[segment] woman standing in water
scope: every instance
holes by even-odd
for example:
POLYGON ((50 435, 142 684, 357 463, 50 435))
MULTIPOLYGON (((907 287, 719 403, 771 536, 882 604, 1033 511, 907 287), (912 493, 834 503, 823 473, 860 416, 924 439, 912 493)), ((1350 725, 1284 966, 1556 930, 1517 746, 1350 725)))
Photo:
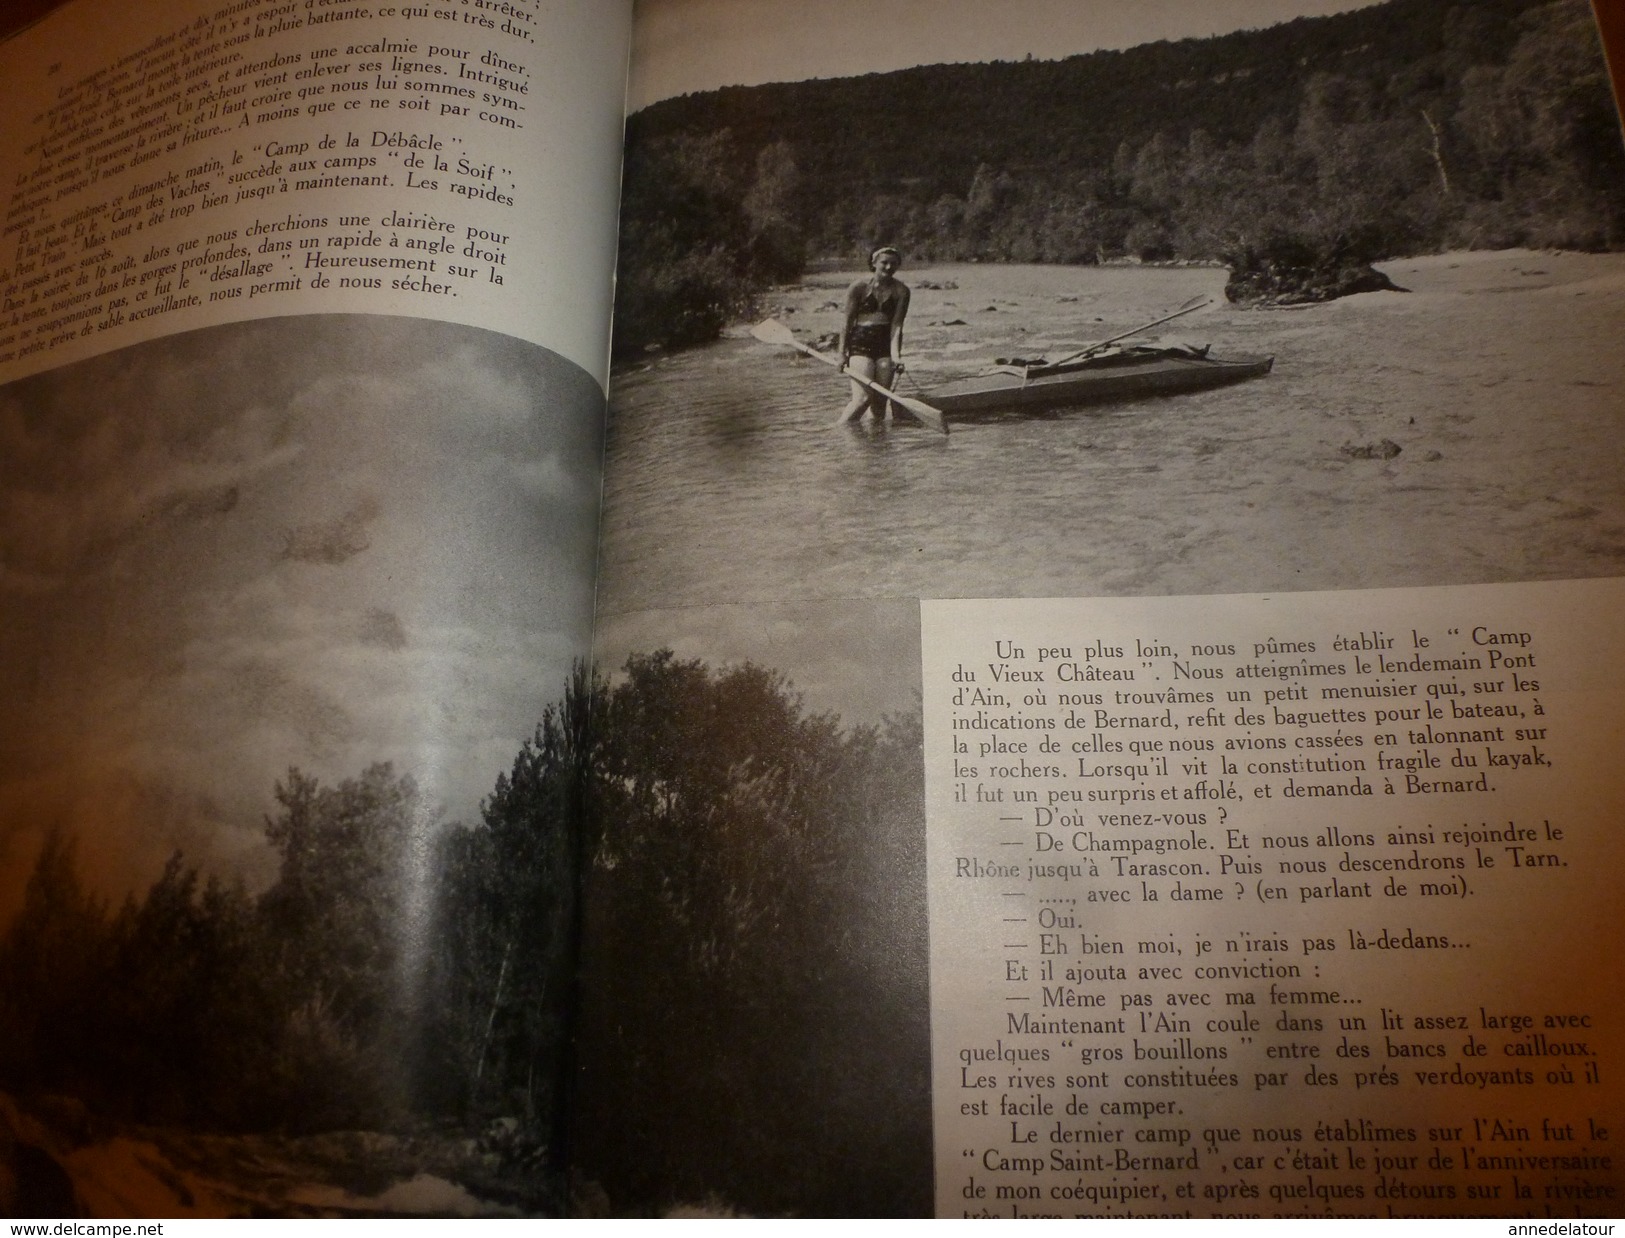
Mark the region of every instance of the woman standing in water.
MULTIPOLYGON (((901 264, 900 251, 888 245, 873 250, 870 259, 872 277, 854 282, 846 293, 844 322, 839 345, 843 365, 855 374, 889 388, 903 368, 900 354, 903 326, 910 300, 909 288, 894 277, 901 264)), ((840 424, 858 420, 866 407, 872 410, 876 421, 884 420, 886 399, 853 381, 851 399, 840 415, 840 424)))

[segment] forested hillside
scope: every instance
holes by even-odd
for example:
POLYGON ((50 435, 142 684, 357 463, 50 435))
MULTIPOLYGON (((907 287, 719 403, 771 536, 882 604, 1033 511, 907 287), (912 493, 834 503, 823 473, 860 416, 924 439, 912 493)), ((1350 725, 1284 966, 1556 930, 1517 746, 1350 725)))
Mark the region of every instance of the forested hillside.
POLYGON ((809 256, 856 260, 879 241, 901 245, 912 259, 1084 263, 1121 258, 1219 260, 1244 270, 1272 262, 1332 267, 1454 247, 1546 246, 1599 249, 1625 242, 1625 156, 1592 17, 1585 0, 1477 0, 1448 6, 1432 0, 1394 0, 1380 6, 1211 39, 1157 44, 1054 61, 932 66, 857 78, 728 89, 661 102, 629 120, 617 350, 705 338, 752 289, 793 276, 809 256))

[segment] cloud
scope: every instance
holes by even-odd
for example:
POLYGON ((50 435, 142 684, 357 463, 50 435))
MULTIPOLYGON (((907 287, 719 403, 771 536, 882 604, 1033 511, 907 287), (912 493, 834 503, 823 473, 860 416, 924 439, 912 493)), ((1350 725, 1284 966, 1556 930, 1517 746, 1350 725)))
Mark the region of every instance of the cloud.
POLYGON ((229 513, 237 504, 241 495, 240 486, 235 484, 220 484, 179 491, 166 496, 156 505, 154 514, 159 517, 184 520, 203 519, 229 513))
POLYGON ((333 565, 340 564, 369 548, 370 542, 366 534, 366 527, 378 517, 380 509, 376 501, 367 495, 335 521, 302 525, 284 531, 281 557, 299 562, 333 565))
POLYGON ((602 669, 614 674, 630 656, 668 647, 681 658, 698 658, 713 667, 749 661, 784 673, 812 712, 834 712, 847 724, 876 724, 889 714, 902 714, 919 707, 921 674, 918 603, 912 599, 849 599, 808 603, 756 603, 637 612, 604 618, 596 634, 595 651, 602 669))
POLYGON ((364 613, 358 629, 358 637, 363 644, 393 651, 404 649, 407 643, 406 631, 398 617, 391 611, 373 606, 364 613))
MULTIPOLYGON (((16 384, 0 394, 0 558, 7 570, 29 579, 57 584, 105 566, 130 540, 142 538, 167 521, 206 519, 229 513, 259 475, 291 463, 298 450, 270 410, 254 404, 239 408, 205 390, 177 393, 162 402, 125 367, 102 366, 112 371, 104 383, 86 382, 84 373, 55 372, 16 384)), ((174 387, 175 375, 164 375, 160 386, 174 387)), ((66 369, 77 372, 98 365, 92 362, 66 369)))

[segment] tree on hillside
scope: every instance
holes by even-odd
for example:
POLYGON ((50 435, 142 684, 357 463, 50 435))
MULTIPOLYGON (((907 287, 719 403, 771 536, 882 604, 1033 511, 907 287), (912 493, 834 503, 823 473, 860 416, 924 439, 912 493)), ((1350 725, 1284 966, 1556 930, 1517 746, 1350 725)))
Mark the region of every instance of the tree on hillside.
POLYGON ((750 221, 747 263, 754 278, 764 284, 788 282, 799 277, 806 262, 805 228, 799 217, 800 176, 791 144, 781 139, 761 149, 756 158, 754 178, 742 201, 742 209, 750 221))
POLYGON ((8 1088, 96 1095, 101 1090, 94 1066, 98 1012, 110 963, 106 905, 85 890, 74 867, 76 848, 72 839, 55 830, 48 832, 25 888, 22 908, 0 943, 0 1035, 0 1077, 8 1088))
POLYGON ((1465 73, 1454 121, 1466 181, 1479 197, 1469 216, 1467 242, 1489 245, 1518 243, 1598 248, 1625 240, 1625 206, 1620 187, 1625 180, 1625 157, 1606 68, 1597 55, 1593 18, 1585 0, 1558 0, 1525 16, 1521 34, 1504 65, 1476 65, 1465 73))
POLYGON ((415 893, 413 858, 434 833, 434 817, 423 809, 414 781, 383 762, 330 788, 294 769, 275 789, 281 811, 265 821, 266 837, 280 857, 278 879, 258 901, 269 982, 283 1014, 279 1037, 284 1055, 275 1066, 287 1085, 290 1122, 320 1125, 334 1120, 376 1124, 403 1102, 400 1033, 410 991, 403 929, 415 893))
POLYGON ((592 741, 588 723, 595 685, 585 667, 576 667, 562 701, 547 708, 533 738, 527 740, 482 807, 480 825, 449 830, 438 845, 438 887, 430 933, 431 959, 424 990, 426 1032, 420 1066, 420 1093, 433 1109, 475 1120, 508 1115, 522 1120, 535 1139, 556 1154, 560 1145, 561 1079, 575 970, 581 837, 591 827, 586 795, 592 741))
POLYGON ((749 292, 743 281, 746 259, 741 240, 750 234, 750 222, 743 209, 744 188, 737 173, 731 134, 725 131, 700 137, 679 135, 628 147, 624 179, 615 314, 615 352, 627 356, 650 344, 678 346, 713 338, 730 317, 742 307, 749 292))
POLYGON ((715 671, 667 652, 630 658, 622 678, 598 697, 593 788, 600 831, 591 850, 580 1037, 583 1082, 576 1148, 580 1167, 626 1204, 703 1198, 713 1192, 752 1211, 923 1211, 929 1174, 922 890, 923 800, 918 727, 843 728, 833 716, 808 713, 780 674, 749 664, 715 671))
POLYGON ((186 1122, 232 1129, 252 1129, 271 1105, 261 1089, 262 1065, 269 1055, 275 1018, 260 965, 263 959, 253 901, 241 886, 207 880, 177 851, 142 899, 129 898, 110 927, 111 971, 116 980, 103 995, 99 1017, 107 1035, 100 1061, 111 1077, 126 1081, 128 1116, 150 1123, 186 1122))

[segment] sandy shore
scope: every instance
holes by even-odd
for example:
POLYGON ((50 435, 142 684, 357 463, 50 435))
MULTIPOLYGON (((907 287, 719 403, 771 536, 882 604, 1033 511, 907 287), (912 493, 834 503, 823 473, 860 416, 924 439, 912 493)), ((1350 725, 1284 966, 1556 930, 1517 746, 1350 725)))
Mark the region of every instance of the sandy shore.
MULTIPOLYGON (((817 364, 742 338, 665 359, 617 380, 601 613, 752 598, 1188 593, 1480 582, 1618 574, 1625 556, 1625 256, 1510 251, 1437 255, 1385 266, 1402 288, 1293 310, 1240 310, 1222 302, 1223 270, 1204 268, 937 267, 905 272, 916 292, 905 344, 912 394, 1004 355, 1041 356, 1117 333, 1208 292, 1215 304, 1171 326, 1216 354, 1265 353, 1277 358, 1270 377, 1218 391, 1084 410, 1049 421, 1015 420, 958 429, 940 452, 900 432, 861 443, 827 431, 846 385, 817 364), (750 457, 750 470, 727 469, 718 444, 750 457)), ((776 293, 767 306, 808 342, 837 330, 845 276, 831 275, 776 293)))
MULTIPOLYGON (((1617 576, 1625 566, 1625 255, 1507 252, 1439 255, 1387 264, 1385 271, 1408 292, 1377 292, 1295 310, 1241 310, 1222 303, 1223 270, 945 266, 903 271, 916 292, 904 349, 913 377, 924 386, 1006 355, 1033 356, 1107 336, 1168 312, 1203 291, 1220 300, 1176 325, 1181 336, 1224 353, 1271 353, 1277 362, 1270 376, 1220 390, 956 428, 948 438, 910 427, 831 429, 846 384, 824 366, 742 336, 654 361, 616 380, 598 623, 607 655, 673 643, 688 657, 762 659, 785 669, 823 705, 872 716, 874 666, 896 666, 919 597, 1156 595, 1344 589, 1617 576)), ((776 293, 767 304, 806 341, 837 329, 846 275, 828 275, 776 293)))
MULTIPOLYGON (((1381 302, 1413 296, 1426 305, 1437 299, 1539 293, 1617 297, 1625 292, 1625 256, 1514 249, 1497 251, 1464 251, 1397 260, 1378 267, 1406 292, 1366 293, 1325 304, 1236 310, 1222 300, 1227 273, 1222 267, 1114 265, 1103 267, 978 267, 964 263, 902 271, 914 294, 906 344, 909 358, 931 376, 973 370, 1012 350, 1027 355, 1112 335, 1177 308, 1149 292, 1159 285, 1211 295, 1216 309, 1230 321, 1253 315, 1380 313, 1381 302), (1010 275, 995 294, 977 286, 982 270, 1010 275)), ((846 288, 862 271, 822 274, 797 285, 775 289, 763 299, 763 312, 780 318, 809 340, 840 331, 840 302, 846 288)), ((1212 335, 1213 314, 1202 312, 1161 329, 1164 336, 1212 335)), ((1586 315, 1624 325, 1617 304, 1609 313, 1586 315)), ((727 331, 731 338, 745 338, 749 325, 739 324, 727 331)), ((1246 335, 1267 335, 1268 327, 1246 335)))

